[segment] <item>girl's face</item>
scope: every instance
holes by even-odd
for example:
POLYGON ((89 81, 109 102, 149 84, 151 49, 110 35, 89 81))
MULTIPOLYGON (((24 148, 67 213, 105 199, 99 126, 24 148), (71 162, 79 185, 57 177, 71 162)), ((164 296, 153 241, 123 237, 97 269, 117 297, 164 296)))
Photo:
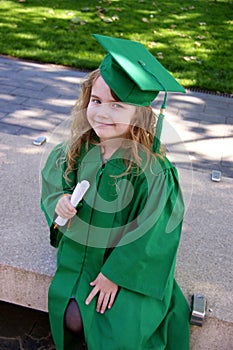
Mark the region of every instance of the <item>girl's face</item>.
POLYGON ((131 123, 136 112, 136 108, 135 106, 116 101, 113 97, 110 89, 101 76, 100 75, 95 82, 92 87, 91 96, 87 109, 87 118, 89 123, 96 133, 102 142, 103 141, 121 137, 126 137, 131 123))

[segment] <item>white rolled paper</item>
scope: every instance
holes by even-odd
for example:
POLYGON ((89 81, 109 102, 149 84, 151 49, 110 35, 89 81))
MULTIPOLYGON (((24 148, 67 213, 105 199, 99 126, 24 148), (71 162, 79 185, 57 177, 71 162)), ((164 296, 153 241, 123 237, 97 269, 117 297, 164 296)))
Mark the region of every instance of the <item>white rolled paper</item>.
MULTIPOLYGON (((86 180, 84 180, 77 184, 71 196, 71 197, 70 201, 73 206, 76 207, 83 197, 90 186, 90 183, 86 180)), ((64 226, 67 223, 68 219, 65 219, 59 216, 58 216, 55 221, 56 224, 60 226, 64 226)))

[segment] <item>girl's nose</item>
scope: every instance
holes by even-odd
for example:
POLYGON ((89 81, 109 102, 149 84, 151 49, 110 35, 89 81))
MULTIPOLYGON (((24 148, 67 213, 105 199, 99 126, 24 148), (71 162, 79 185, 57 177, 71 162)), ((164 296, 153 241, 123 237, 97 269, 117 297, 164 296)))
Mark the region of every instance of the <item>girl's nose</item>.
POLYGON ((106 119, 110 117, 110 109, 108 104, 101 104, 103 105, 99 106, 96 114, 98 117, 106 119))

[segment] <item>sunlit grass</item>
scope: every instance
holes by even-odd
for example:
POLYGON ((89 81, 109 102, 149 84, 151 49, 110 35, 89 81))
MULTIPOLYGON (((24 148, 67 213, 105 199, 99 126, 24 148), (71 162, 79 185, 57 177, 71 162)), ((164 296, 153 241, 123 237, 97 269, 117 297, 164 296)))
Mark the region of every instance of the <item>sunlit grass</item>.
POLYGON ((233 6, 232 1, 222 0, 134 0, 81 0, 77 1, 69 0, 58 1, 52 0, 26 0, 22 2, 15 0, 1 0, 0 13, 1 18, 0 29, 0 53, 21 58, 66 65, 84 69, 92 69, 97 67, 104 55, 104 51, 95 41, 92 37, 92 33, 121 37, 142 42, 151 52, 184 86, 229 93, 233 93, 232 32, 233 6))

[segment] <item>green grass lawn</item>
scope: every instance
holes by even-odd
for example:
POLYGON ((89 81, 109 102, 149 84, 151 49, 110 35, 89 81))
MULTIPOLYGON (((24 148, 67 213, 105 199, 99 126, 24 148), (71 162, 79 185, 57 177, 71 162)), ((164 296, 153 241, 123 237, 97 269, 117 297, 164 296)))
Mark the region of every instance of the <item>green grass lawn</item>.
POLYGON ((97 67, 104 55, 104 51, 90 35, 96 33, 129 39, 142 42, 151 52, 185 87, 189 87, 228 93, 233 93, 233 85, 232 42, 233 2, 224 0, 110 0, 19 0, 0 0, 0 11, 1 15, 0 28, 0 54, 75 67, 82 69, 92 69, 97 67))

